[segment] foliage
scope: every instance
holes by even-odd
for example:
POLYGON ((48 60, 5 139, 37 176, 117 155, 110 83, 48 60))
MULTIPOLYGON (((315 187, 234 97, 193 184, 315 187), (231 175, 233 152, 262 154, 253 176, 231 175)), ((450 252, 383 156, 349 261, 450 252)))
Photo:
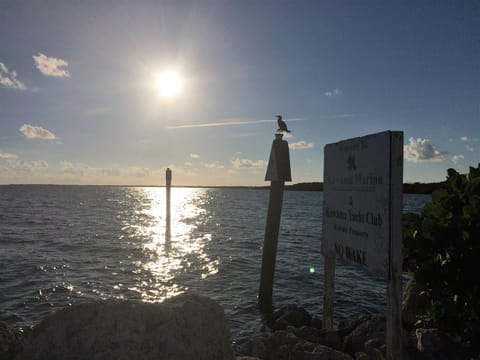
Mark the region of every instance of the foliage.
POLYGON ((438 188, 441 184, 436 182, 430 183, 422 183, 417 182, 413 183, 404 183, 403 186, 403 193, 418 194, 432 194, 434 190, 438 188))
POLYGON ((431 202, 426 204, 421 215, 411 214, 404 214, 404 268, 412 272, 419 288, 429 298, 429 306, 425 314, 417 314, 450 334, 459 342, 470 343, 472 347, 480 348, 480 285, 479 276, 480 254, 480 163, 476 169, 471 167, 468 175, 459 174, 453 169, 448 170, 447 180, 433 192, 431 202))

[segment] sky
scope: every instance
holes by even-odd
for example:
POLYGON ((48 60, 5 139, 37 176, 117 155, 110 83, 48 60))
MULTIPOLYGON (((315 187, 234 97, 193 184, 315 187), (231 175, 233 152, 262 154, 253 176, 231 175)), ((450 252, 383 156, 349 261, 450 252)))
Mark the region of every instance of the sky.
POLYGON ((448 167, 463 173, 480 162, 480 1, 259 1, 255 0, 229 1, 17 1, 1 0, 0 5, 0 183, 164 185, 166 167, 173 169, 173 185, 269 185, 264 180, 271 145, 277 126, 274 115, 281 114, 292 132, 288 138, 293 183, 323 181, 323 153, 325 144, 387 130, 404 131, 404 182, 444 181, 448 167), (165 84, 161 79, 167 71, 173 79, 165 84))

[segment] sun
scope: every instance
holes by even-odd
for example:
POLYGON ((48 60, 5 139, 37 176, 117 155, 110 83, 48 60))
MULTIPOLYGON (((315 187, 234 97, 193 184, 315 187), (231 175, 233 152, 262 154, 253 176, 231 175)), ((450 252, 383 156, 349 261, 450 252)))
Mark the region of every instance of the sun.
POLYGON ((179 74, 175 71, 168 70, 158 74, 155 77, 155 84, 158 91, 162 96, 169 98, 173 97, 179 94, 182 88, 182 80, 179 74))

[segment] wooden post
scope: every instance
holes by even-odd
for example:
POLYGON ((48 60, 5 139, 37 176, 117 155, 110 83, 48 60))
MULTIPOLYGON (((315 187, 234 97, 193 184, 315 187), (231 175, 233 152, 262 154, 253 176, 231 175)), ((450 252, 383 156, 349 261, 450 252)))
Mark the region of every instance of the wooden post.
POLYGON ((171 209, 170 198, 171 188, 172 172, 168 167, 166 170, 166 231, 165 233, 166 243, 170 242, 171 236, 171 209))
POLYGON ((324 260, 324 284, 323 307, 323 311, 322 328, 327 331, 333 331, 334 305, 334 293, 335 271, 335 253, 325 255, 324 260))
POLYGON ((291 180, 289 153, 288 143, 282 139, 283 133, 277 133, 274 142, 273 140, 265 181, 271 180, 271 186, 263 249, 261 275, 259 293, 258 297, 260 310, 265 314, 269 314, 272 310, 272 298, 276 256, 282 205, 283 200, 284 182, 291 180))
POLYGON ((387 297, 386 336, 386 354, 388 360, 399 360, 403 359, 403 332, 401 306, 402 292, 402 265, 403 261, 402 248, 402 221, 401 219, 403 200, 402 201, 403 167, 403 133, 397 132, 390 132, 390 164, 389 175, 390 179, 389 183, 390 187, 389 202, 390 207, 389 236, 389 261, 388 274, 387 297))

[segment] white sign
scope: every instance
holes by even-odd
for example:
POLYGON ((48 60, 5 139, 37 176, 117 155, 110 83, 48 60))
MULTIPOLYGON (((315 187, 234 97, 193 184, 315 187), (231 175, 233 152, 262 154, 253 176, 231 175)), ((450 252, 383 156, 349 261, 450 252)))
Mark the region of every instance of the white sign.
POLYGON ((385 276, 388 274, 389 264, 393 246, 401 252, 401 225, 403 169, 403 132, 388 131, 326 145, 324 152, 324 185, 323 230, 322 251, 324 255, 333 254, 347 262, 365 267, 374 273, 385 276))

